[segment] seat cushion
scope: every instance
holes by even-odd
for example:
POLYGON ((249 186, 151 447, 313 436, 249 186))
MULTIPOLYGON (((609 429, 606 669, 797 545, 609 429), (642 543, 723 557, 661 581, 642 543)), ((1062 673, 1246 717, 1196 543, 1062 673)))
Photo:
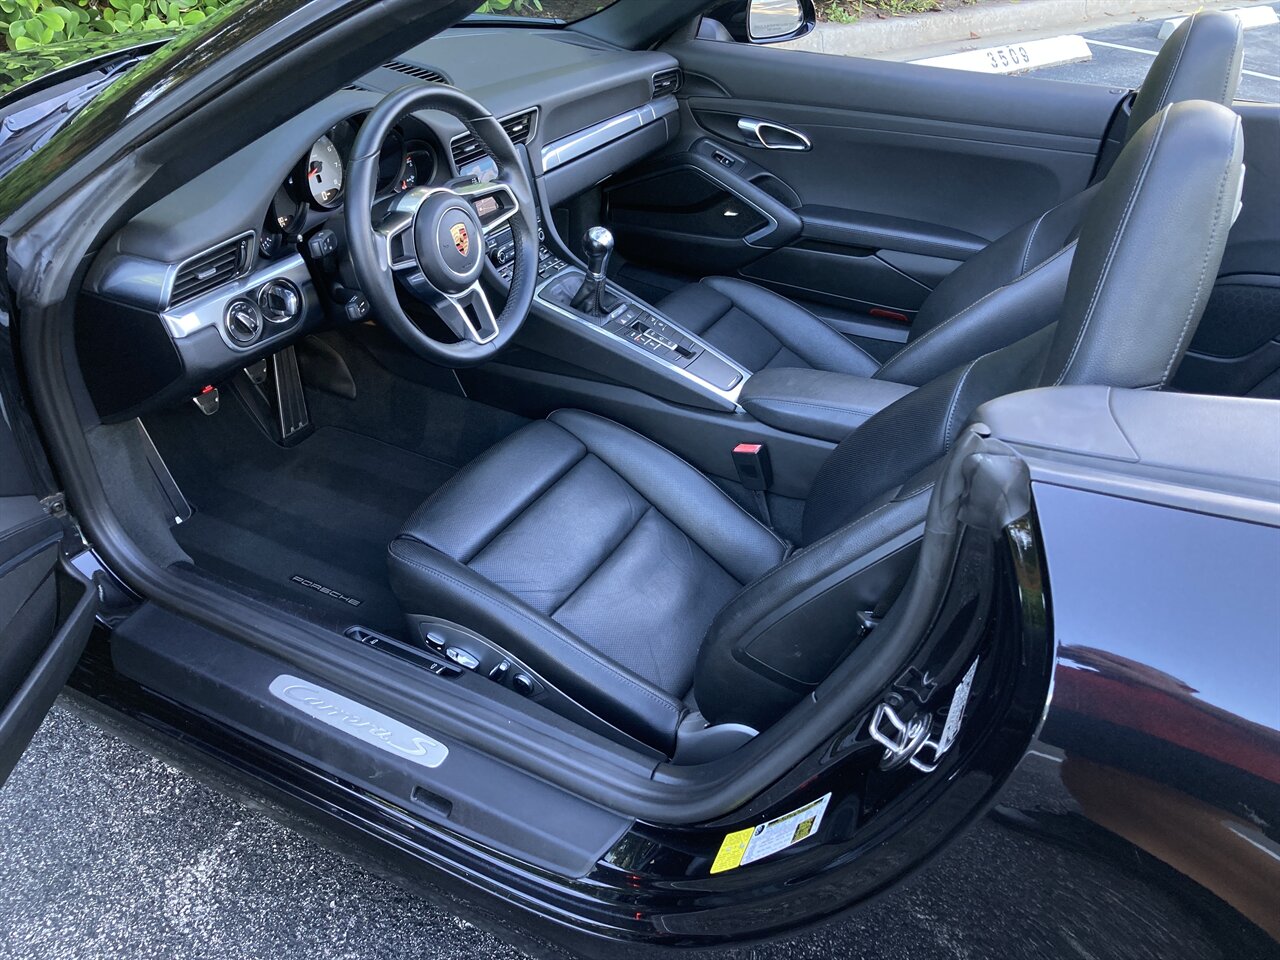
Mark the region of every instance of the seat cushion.
POLYGON ((428 615, 469 627, 518 658, 586 708, 634 736, 664 747, 684 711, 700 643, 715 615, 742 587, 781 561, 787 546, 684 461, 622 426, 581 411, 560 411, 519 431, 473 462, 419 508, 390 547, 392 583, 408 615, 428 615))
POLYGON ((807 368, 870 377, 880 368, 878 362, 819 318, 788 299, 756 285, 740 280, 716 277, 679 289, 657 305, 661 312, 728 355, 752 372, 779 367, 807 368))

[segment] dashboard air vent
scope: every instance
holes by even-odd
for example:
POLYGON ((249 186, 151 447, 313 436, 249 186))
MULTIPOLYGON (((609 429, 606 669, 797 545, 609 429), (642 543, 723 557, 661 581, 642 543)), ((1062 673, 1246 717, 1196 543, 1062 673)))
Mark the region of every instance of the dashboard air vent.
POLYGON ((220 245, 183 263, 176 272, 169 299, 169 307, 188 301, 230 281, 243 272, 249 265, 252 236, 247 235, 220 245))
POLYGON ((676 93, 682 85, 682 75, 680 69, 676 68, 655 74, 652 79, 652 91, 655 98, 676 93))
POLYGON ((392 60, 382 65, 387 69, 428 82, 445 84, 449 82, 445 75, 430 68, 396 60, 392 60))
MULTIPOLYGON (((531 110, 502 119, 501 123, 513 143, 520 144, 527 143, 533 134, 536 117, 536 110, 531 110)), ((451 150, 455 164, 459 168, 480 158, 487 155, 487 151, 477 138, 469 134, 464 134, 451 141, 451 150)))

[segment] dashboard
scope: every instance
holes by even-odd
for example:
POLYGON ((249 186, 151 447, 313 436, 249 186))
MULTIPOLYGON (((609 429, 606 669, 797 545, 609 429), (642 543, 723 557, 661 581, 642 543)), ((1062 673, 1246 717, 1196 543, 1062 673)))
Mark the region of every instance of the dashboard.
MULTIPOLYGON (((679 112, 668 78, 678 75, 676 60, 662 53, 623 51, 565 30, 463 27, 445 32, 373 70, 210 168, 137 215, 113 236, 92 262, 77 309, 77 345, 93 400, 105 421, 127 419, 151 407, 189 397, 318 328, 369 319, 369 308, 343 264, 343 216, 348 158, 363 117, 388 94, 410 83, 450 83, 486 105, 521 148, 543 213, 667 145, 678 132, 679 112)), ((456 118, 434 111, 403 116, 385 140, 380 153, 379 200, 418 186, 493 179, 497 172, 493 159, 456 118)), ((510 269, 500 259, 509 238, 491 236, 489 281, 501 286, 510 269)))

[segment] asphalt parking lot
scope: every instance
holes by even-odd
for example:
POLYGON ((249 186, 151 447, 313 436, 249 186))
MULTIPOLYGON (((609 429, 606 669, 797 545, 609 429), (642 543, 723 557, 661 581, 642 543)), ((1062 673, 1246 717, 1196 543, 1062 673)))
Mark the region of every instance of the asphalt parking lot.
MULTIPOLYGON (((351 958, 518 958, 524 955, 493 936, 373 874, 102 731, 63 707, 53 712, 0 796, 0 957, 63 960, 86 958, 351 958)), ((983 912, 965 916, 948 908, 947 897, 960 885, 978 888, 992 910, 1021 911, 1027 955, 1058 955, 1070 938, 1071 906, 1036 901, 1036 877, 1051 891, 1055 872, 1070 874, 1071 863, 1021 864, 1017 842, 984 822, 960 843, 983 845, 991 865, 990 877, 949 876, 946 857, 891 904, 879 904, 821 936, 742 952, 750 959, 911 956, 914 960, 1009 955, 1009 944, 984 942, 983 912)), ((1129 87, 1139 84, 1158 46, 1158 21, 1140 21, 1084 31, 1093 59, 1033 72, 1046 78, 1129 87)), ((1241 98, 1280 101, 1280 25, 1248 30, 1241 98)), ((1127 904, 1137 917, 1145 910, 1172 939, 1180 937, 1178 914, 1159 904, 1127 904)), ((1219 957, 1214 945, 1180 942, 1183 951, 1219 957)), ((1161 943, 1152 941, 1152 957, 1161 956, 1161 943)))
MULTIPOLYGON (((1092 57, 1090 61, 1040 69, 1029 74, 1037 77, 1074 82, 1133 87, 1140 83, 1162 43, 1157 37, 1162 20, 1153 19, 1078 31, 1089 45, 1092 57)), ((1280 101, 1280 24, 1246 30, 1242 75, 1238 93, 1240 100, 1280 101)), ((1269 5, 1280 12, 1280 1, 1269 5)))

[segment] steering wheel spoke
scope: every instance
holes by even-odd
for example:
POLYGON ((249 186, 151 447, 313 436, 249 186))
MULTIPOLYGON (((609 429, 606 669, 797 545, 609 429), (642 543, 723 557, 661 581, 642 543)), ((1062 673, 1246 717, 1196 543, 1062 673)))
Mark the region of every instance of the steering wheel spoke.
POLYGON ((478 345, 484 345, 495 339, 500 331, 497 320, 487 295, 478 280, 459 292, 446 292, 435 287, 420 269, 411 273, 405 272, 400 274, 401 279, 416 298, 431 308, 458 339, 478 345))
POLYGON ((383 262, 384 267, 394 272, 417 270, 418 266, 415 236, 412 228, 417 211, 430 191, 424 187, 419 187, 398 196, 374 228, 383 262))
POLYGON ((450 330, 461 339, 468 340, 478 345, 486 344, 495 339, 500 331, 487 295, 478 281, 459 295, 441 295, 443 302, 437 306, 437 311, 450 330))

